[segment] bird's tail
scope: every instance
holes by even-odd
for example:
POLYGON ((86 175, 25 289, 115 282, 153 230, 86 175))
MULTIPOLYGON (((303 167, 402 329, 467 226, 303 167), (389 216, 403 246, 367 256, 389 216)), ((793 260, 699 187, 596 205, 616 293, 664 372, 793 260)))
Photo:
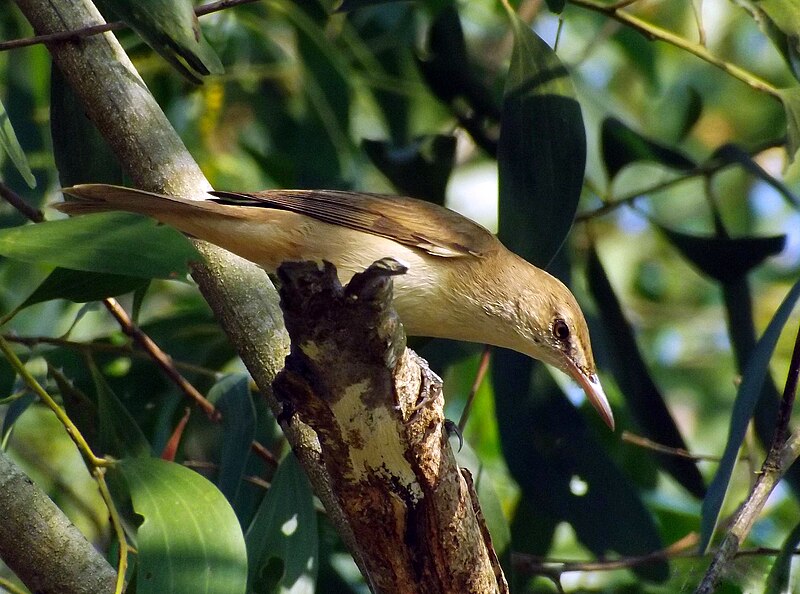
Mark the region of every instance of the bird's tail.
POLYGON ((64 193, 77 199, 52 205, 58 210, 67 214, 76 215, 110 211, 123 211, 147 215, 169 224, 174 218, 207 207, 204 200, 191 200, 173 197, 131 188, 102 184, 84 184, 62 189, 64 193))

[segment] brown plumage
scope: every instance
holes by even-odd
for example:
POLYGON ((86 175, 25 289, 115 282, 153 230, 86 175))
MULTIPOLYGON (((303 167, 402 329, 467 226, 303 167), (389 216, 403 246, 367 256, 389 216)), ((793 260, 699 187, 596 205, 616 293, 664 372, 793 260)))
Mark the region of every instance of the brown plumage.
POLYGON ((577 380, 607 424, 613 428, 613 415, 597 378, 585 318, 571 293, 560 281, 510 252, 485 228, 453 211, 419 200, 373 194, 325 190, 271 190, 260 192, 214 192, 195 201, 115 186, 92 184, 66 188, 64 192, 78 199, 55 206, 70 215, 116 210, 145 214, 197 238, 216 244, 272 271, 287 260, 327 260, 336 265, 342 283, 380 258, 390 256, 408 265, 408 272, 394 279, 395 306, 408 334, 464 340, 511 348, 559 368, 577 380))

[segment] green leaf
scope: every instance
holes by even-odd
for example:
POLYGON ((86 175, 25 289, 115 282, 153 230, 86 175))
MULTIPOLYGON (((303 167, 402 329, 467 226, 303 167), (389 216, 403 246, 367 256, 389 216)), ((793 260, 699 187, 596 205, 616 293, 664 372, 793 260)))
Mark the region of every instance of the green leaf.
POLYGON ((99 419, 98 438, 101 451, 104 455, 109 454, 119 458, 124 457, 150 457, 152 448, 134 419, 127 409, 120 401, 106 381, 93 361, 90 361, 90 368, 97 395, 97 412, 99 419))
POLYGON ((255 435, 256 423, 255 407, 251 398, 249 386, 249 374, 232 374, 217 382, 209 392, 208 398, 217 408, 222 415, 223 437, 222 450, 220 456, 219 470, 216 485, 236 510, 236 502, 247 463, 250 447, 255 435))
MULTIPOLYGON (((542 526, 536 532, 522 535, 525 545, 543 553, 548 550, 552 533, 543 527, 565 521, 571 524, 578 540, 596 556, 605 557, 610 550, 622 556, 642 555, 662 548, 657 526, 630 481, 620 471, 597 440, 589 431, 583 418, 567 400, 543 364, 515 352, 500 350, 494 354, 492 376, 495 389, 495 402, 503 449, 509 470, 522 490, 527 510, 536 516, 525 526, 542 526)), ((663 581, 669 577, 668 563, 664 562, 633 569, 636 574, 648 580, 663 581)), ((515 528, 519 526, 515 517, 512 533, 514 550, 522 552, 515 528)))
POLYGON ((123 213, 100 213, 0 230, 0 255, 32 263, 42 263, 71 269, 114 274, 124 271, 126 275, 147 278, 183 278, 188 272, 188 262, 200 258, 195 249, 183 235, 168 226, 159 225, 151 219, 123 213))
POLYGON ((550 11, 556 14, 561 14, 566 4, 566 0, 546 0, 546 3, 550 11))
POLYGON ((582 116, 568 72, 552 49, 509 9, 515 42, 504 97, 498 153, 499 181, 499 219, 500 235, 506 245, 533 263, 545 267, 558 251, 572 224, 581 190, 586 159, 586 139, 582 116), (534 219, 535 227, 529 226, 534 219))
POLYGON ((752 3, 744 3, 745 8, 749 10, 764 32, 772 41, 783 56, 795 77, 800 80, 800 6, 796 0, 752 0, 752 3))
POLYGON ((800 544, 800 524, 798 524, 786 538, 767 578, 765 587, 764 594, 786 594, 790 592, 790 584, 791 568, 797 546, 800 544))
POLYGON ((36 180, 31 170, 24 152, 19 143, 5 108, 0 101, 0 145, 10 158, 17 170, 30 188, 36 187, 36 180))
POLYGON ((271 487, 264 498, 246 534, 249 569, 249 591, 256 593, 285 594, 314 594, 319 561, 317 523, 311 488, 305 474, 291 451, 282 461, 273 479, 271 487))
POLYGON ((217 55, 203 36, 191 0, 104 0, 102 4, 109 8, 141 37, 149 46, 166 60, 179 72, 192 82, 200 83, 203 75, 224 73, 224 69, 217 55))
POLYGON ((434 135, 416 139, 408 145, 400 147, 392 145, 390 142, 365 139, 362 144, 367 155, 379 170, 403 193, 409 196, 425 199, 440 204, 444 203, 446 187, 454 164, 456 144, 455 136, 434 135))
POLYGON ((681 152, 656 142, 645 137, 615 118, 608 118, 603 121, 601 131, 601 144, 603 159, 610 179, 614 178, 620 170, 631 163, 643 161, 655 162, 674 169, 683 170, 690 170, 695 168, 696 164, 681 152))
POLYGON ((787 150, 790 161, 793 162, 798 150, 800 147, 800 86, 795 86, 784 89, 779 89, 778 92, 785 111, 787 123, 787 150))
POLYGON ((103 299, 107 297, 113 297, 131 292, 147 284, 147 280, 140 277, 112 274, 78 271, 65 268, 56 268, 17 309, 19 310, 32 305, 54 299, 64 299, 77 303, 84 303, 103 299))
POLYGON ((465 442, 461 448, 455 455, 459 466, 468 469, 472 475, 483 515, 492 539, 492 544, 497 554, 502 555, 509 545, 511 540, 509 523, 503 511, 501 502, 493 483, 492 478, 475 451, 465 442))
MULTIPOLYGON (((662 395, 652 379, 638 348, 633 331, 628 322, 595 250, 589 253, 588 276, 590 290, 598 306, 598 310, 609 337, 607 347, 611 352, 607 353, 613 369, 615 378, 638 425, 645 436, 657 443, 684 450, 688 449, 665 403, 662 395)), ((694 461, 670 455, 653 454, 660 466, 696 497, 701 498, 707 493, 703 479, 694 461)))
POLYGON ((728 238, 715 236, 695 236, 682 233, 657 225, 675 247, 681 251, 683 255, 705 274, 723 283, 738 279, 760 264, 767 258, 782 251, 786 241, 786 236, 728 238))
POLYGON ((800 201, 793 191, 782 182, 768 173, 757 163, 753 159, 749 154, 736 145, 730 144, 726 144, 716 149, 709 160, 710 164, 716 161, 721 161, 725 163, 741 165, 747 172, 763 181, 772 187, 785 198, 790 205, 796 208, 800 207, 800 201))
POLYGON ((61 185, 65 187, 83 183, 103 183, 121 185, 124 181, 121 167, 115 156, 93 122, 87 117, 85 107, 54 62, 51 67, 50 96, 50 126, 54 157, 61 185))
POLYGON ((797 282, 791 289, 778 309, 757 344, 745 367, 742 379, 734 403, 725 450, 702 505, 700 550, 707 551, 713 535, 735 463, 749 423, 759 398, 768 370, 770 360, 781 331, 787 320, 800 294, 800 282, 797 282))
POLYGON ((123 459, 108 471, 124 478, 134 510, 143 520, 137 531, 137 594, 197 594, 243 594, 246 590, 247 568, 247 555, 241 529, 232 508, 214 485, 195 472, 177 464, 153 458, 123 459))

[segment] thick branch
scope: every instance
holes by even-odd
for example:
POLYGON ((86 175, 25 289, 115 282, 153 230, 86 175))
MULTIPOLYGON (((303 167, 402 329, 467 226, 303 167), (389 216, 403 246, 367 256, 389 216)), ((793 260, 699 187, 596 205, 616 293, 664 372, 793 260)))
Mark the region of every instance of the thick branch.
POLYGON ((405 348, 405 335, 392 305, 391 276, 405 271, 398 263, 387 258, 354 277, 345 289, 341 287, 332 264, 319 270, 314 263, 286 263, 278 270, 281 281, 281 304, 292 343, 291 353, 274 384, 275 395, 284 405, 287 415, 298 417, 314 429, 320 440, 321 458, 355 538, 355 547, 365 561, 365 574, 373 591, 381 593, 474 593, 507 592, 507 587, 478 507, 470 476, 457 467, 444 427, 441 382, 414 353, 405 348))
POLYGON ((33 592, 60 594, 95 594, 101 592, 113 592, 117 573, 53 502, 0 450, 0 517, 2 521, 0 532, 0 557, 33 592))

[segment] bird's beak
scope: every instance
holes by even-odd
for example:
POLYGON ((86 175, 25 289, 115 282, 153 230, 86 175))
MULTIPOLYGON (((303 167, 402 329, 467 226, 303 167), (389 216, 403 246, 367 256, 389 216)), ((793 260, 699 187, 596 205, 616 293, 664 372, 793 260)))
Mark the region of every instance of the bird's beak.
POLYGON ((588 398, 590 402, 600 415, 603 420, 609 427, 612 431, 616 428, 612 410, 597 375, 593 374, 590 375, 581 370, 573 361, 568 360, 568 370, 570 374, 581 386, 588 398))

